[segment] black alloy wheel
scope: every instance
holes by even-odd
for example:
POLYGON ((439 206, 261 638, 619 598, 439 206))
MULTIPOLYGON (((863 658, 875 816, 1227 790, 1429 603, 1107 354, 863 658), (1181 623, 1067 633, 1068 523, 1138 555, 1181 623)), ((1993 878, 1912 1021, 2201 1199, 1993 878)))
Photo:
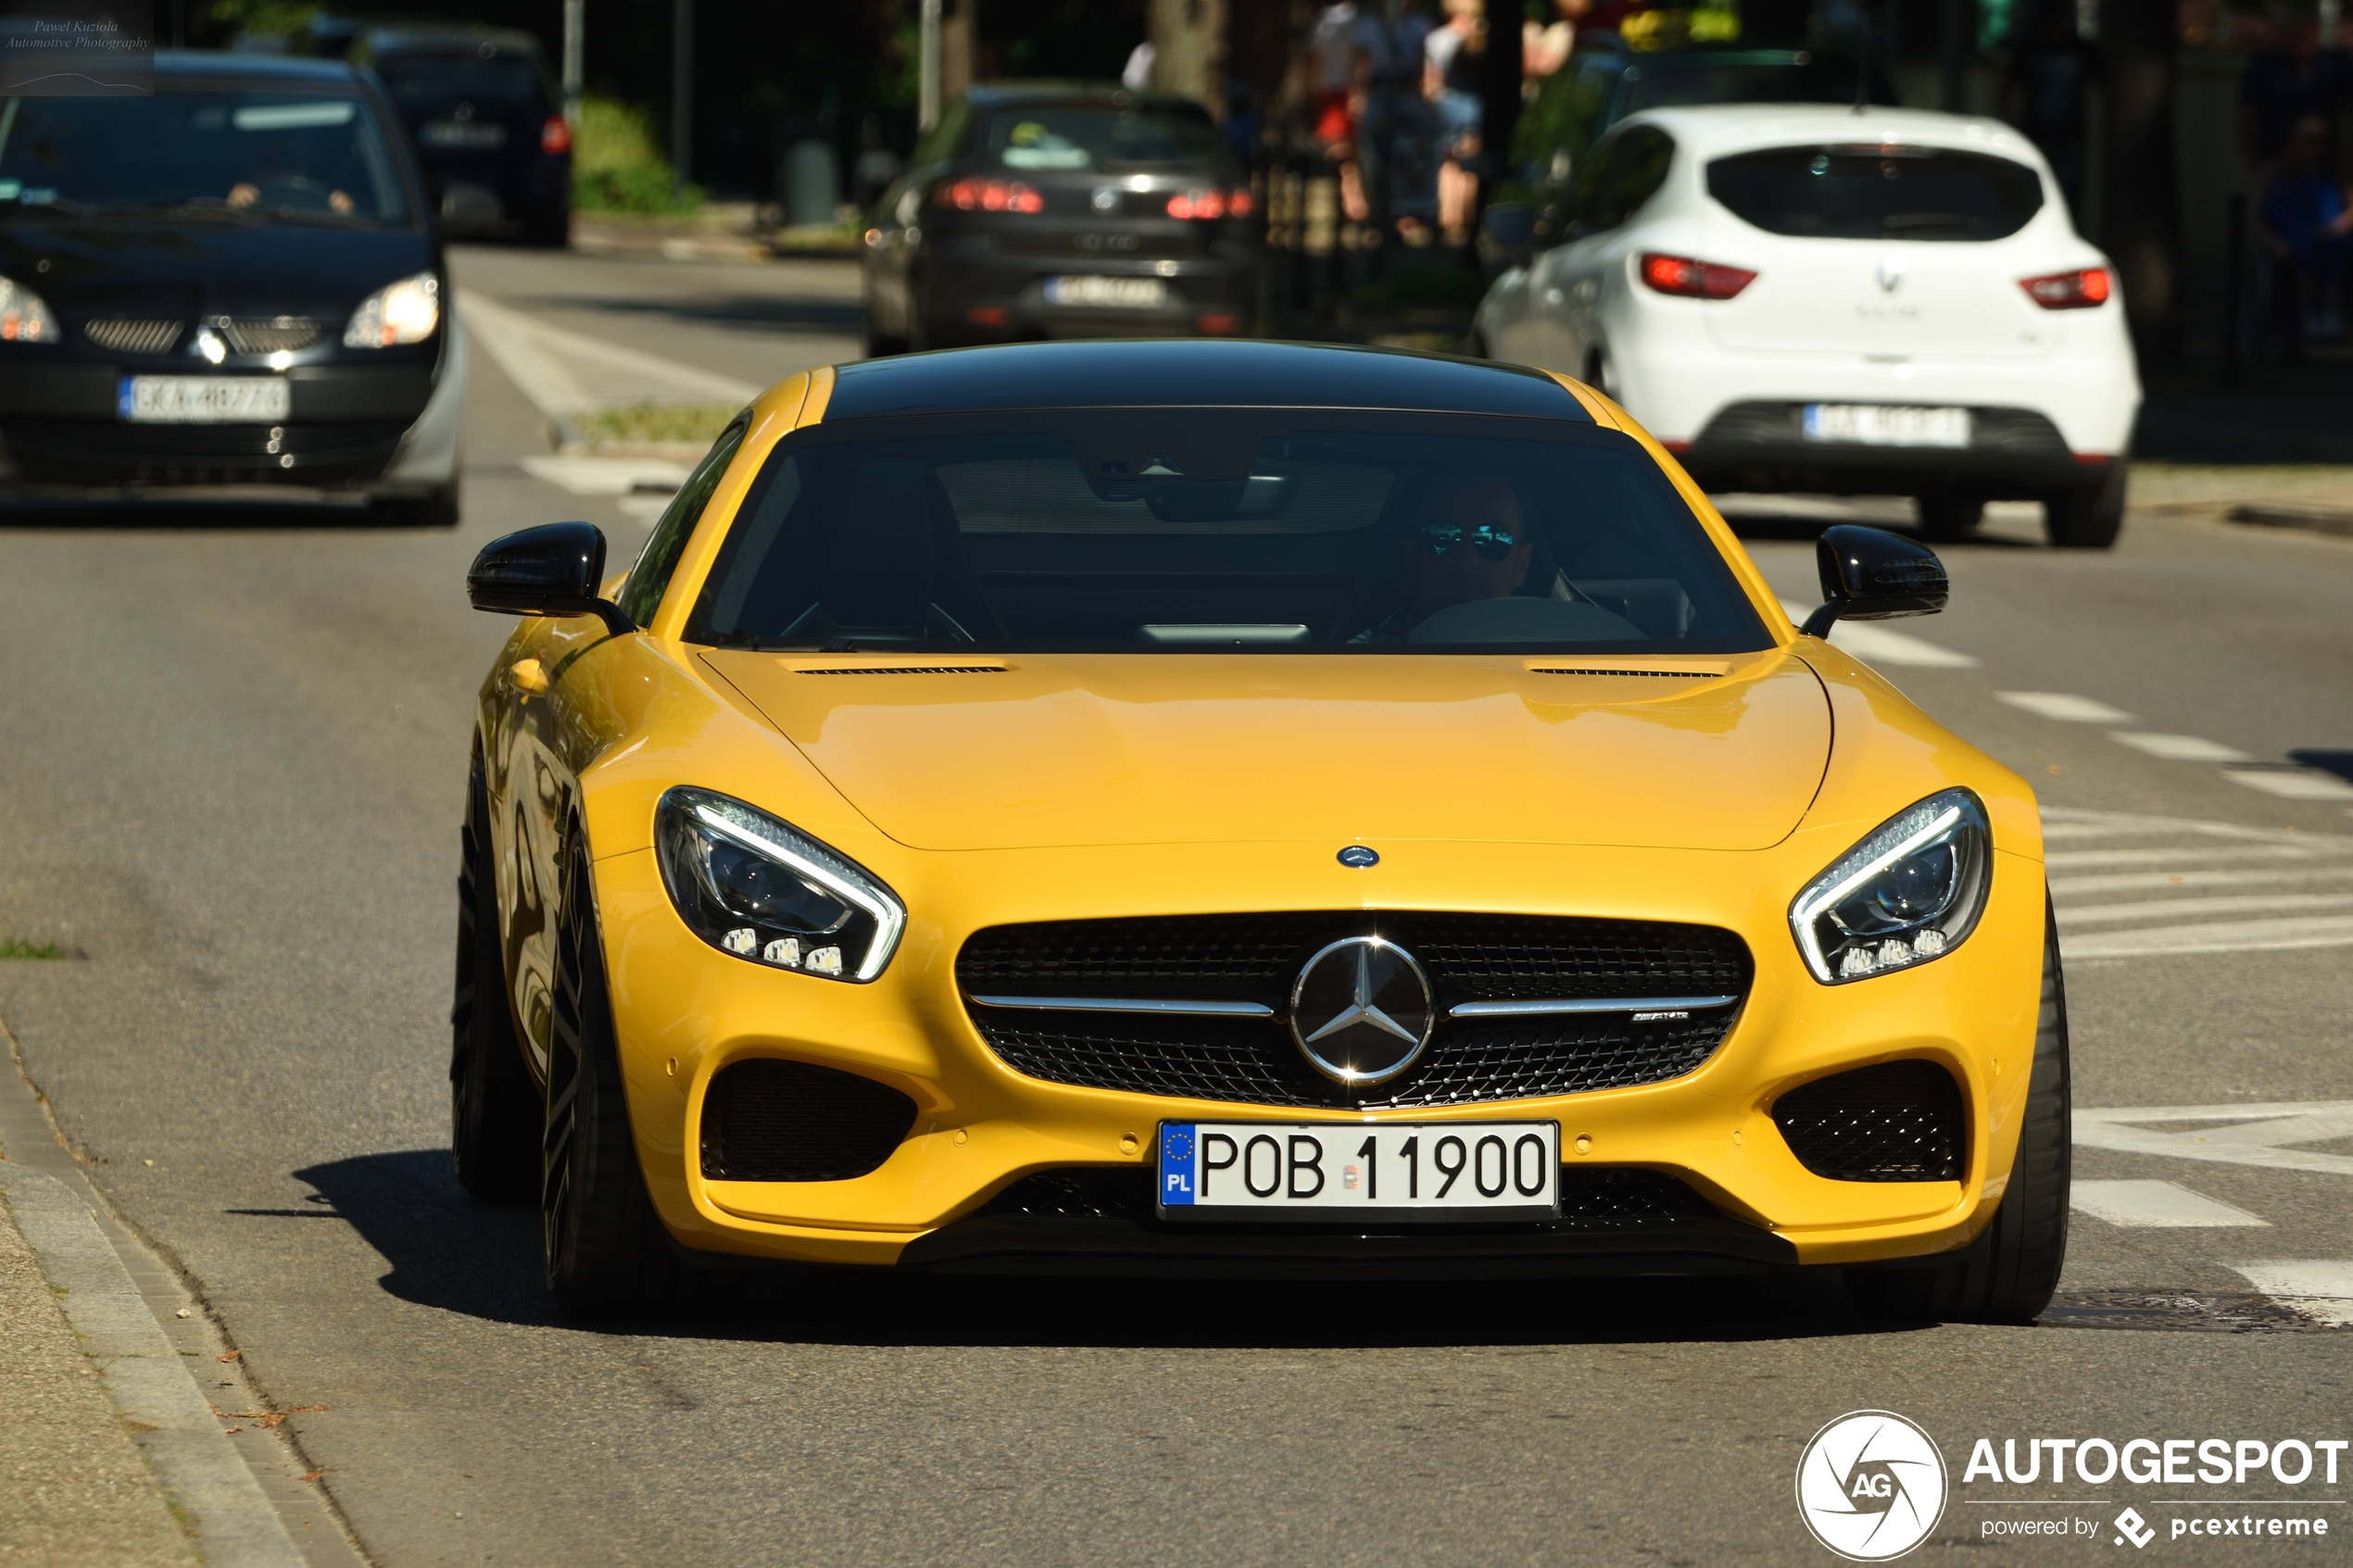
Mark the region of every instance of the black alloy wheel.
POLYGON ((576 817, 566 826, 554 968, 551 1033, 543 1118, 541 1201, 547 1283, 560 1310, 572 1317, 595 1318, 659 1311, 676 1298, 681 1273, 646 1186, 631 1128, 615 1041, 583 826, 576 817))
POLYGON ((2107 464, 2107 473, 2096 486, 2053 495, 2045 498, 2045 535, 2052 546, 2074 549, 2106 549, 2113 546, 2124 521, 2128 465, 2119 458, 2107 464))
POLYGON ((2020 1141, 2007 1188, 1992 1223, 1965 1249, 1909 1266, 1857 1268, 1845 1271, 1851 1295, 1868 1315, 1881 1318, 2029 1324, 2049 1305, 2063 1266, 2068 1235, 2071 1170, 2070 1122, 2071 1083, 2063 980, 2054 916, 2046 892, 2046 931, 2035 1048, 2020 1141))
POLYGON ((1919 495, 1916 499, 1921 534, 1931 542, 1947 543, 1966 538, 1981 525, 1985 506, 1982 498, 1946 494, 1919 495))
POLYGON ((468 806, 461 832, 461 863, 458 884, 459 912, 451 1022, 452 1149, 458 1180, 473 1197, 489 1201, 523 1201, 534 1193, 538 1173, 535 1134, 540 1121, 539 1094, 524 1060, 508 1001, 483 763, 477 752, 470 771, 468 806))

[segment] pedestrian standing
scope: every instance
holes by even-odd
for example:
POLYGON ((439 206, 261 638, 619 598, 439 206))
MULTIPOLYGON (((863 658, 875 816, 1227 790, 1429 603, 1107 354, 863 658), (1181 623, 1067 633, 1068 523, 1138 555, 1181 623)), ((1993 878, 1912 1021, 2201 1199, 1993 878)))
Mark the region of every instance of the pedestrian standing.
POLYGON ((1434 107, 1440 123, 1439 218, 1447 245, 1459 247, 1469 243, 1469 223, 1478 201, 1478 177, 1469 165, 1481 150, 1480 132, 1484 114, 1480 75, 1487 41, 1483 0, 1445 0, 1446 23, 1430 33, 1425 46, 1424 96, 1434 107))

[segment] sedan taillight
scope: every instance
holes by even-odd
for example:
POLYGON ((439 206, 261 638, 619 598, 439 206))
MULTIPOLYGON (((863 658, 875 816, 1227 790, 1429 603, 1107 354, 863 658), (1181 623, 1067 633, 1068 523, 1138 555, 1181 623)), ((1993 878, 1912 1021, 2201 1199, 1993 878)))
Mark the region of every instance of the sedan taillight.
POLYGON ((2088 308, 2102 306, 2113 293, 2110 274, 2105 268, 2093 268, 2021 280, 2020 286, 2041 307, 2047 309, 2088 308))
POLYGON ((1640 270, 1642 281, 1654 290, 1673 295, 1718 300, 1731 299, 1742 292, 1757 275, 1755 271, 1707 263, 1685 257, 1651 253, 1641 256, 1640 270))
POLYGON ((989 179, 964 178, 937 186, 933 198, 935 207, 998 212, 1036 213, 1042 211, 1044 203, 1039 192, 1021 182, 989 179))
POLYGON ((570 126, 561 115, 548 117, 543 125, 540 136, 540 146, 544 155, 558 155, 568 153, 572 150, 573 139, 570 126))
POLYGON ((1228 217, 1248 217, 1253 209, 1254 202, 1251 192, 1244 187, 1228 192, 1214 190, 1194 190, 1180 192, 1170 196, 1166 204, 1167 216, 1175 219, 1212 220, 1228 217))

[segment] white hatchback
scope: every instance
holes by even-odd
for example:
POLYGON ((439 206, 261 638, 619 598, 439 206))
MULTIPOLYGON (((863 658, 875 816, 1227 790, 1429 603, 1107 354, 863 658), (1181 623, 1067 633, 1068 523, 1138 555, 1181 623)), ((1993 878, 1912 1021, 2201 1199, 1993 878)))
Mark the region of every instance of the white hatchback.
POLYGON ((1710 490, 1910 495, 1931 536, 1951 538, 1975 525, 1988 498, 2041 499, 2053 544, 2105 548, 2121 526, 2126 454, 2142 395, 2112 266, 2079 234, 2047 165, 2025 137, 1994 120, 1882 107, 1737 105, 1655 109, 1628 119, 1593 147, 1535 212, 1531 251, 1496 281, 1476 316, 1479 352, 1580 377, 1615 397, 1710 490))

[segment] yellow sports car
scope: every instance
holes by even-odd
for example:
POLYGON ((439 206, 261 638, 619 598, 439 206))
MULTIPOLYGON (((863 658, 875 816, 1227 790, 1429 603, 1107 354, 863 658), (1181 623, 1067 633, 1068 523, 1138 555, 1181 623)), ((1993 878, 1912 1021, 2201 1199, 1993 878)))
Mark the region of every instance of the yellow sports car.
POLYGON ((457 1170, 478 1195, 539 1198, 549 1286, 570 1312, 640 1311, 671 1299, 687 1270, 761 1260, 938 1270, 1230 1275, 1732 1273, 1834 1264, 1872 1311, 2022 1321, 2045 1306, 2061 1267, 2068 1208, 2068 1039, 2032 791, 1823 638, 1833 620, 1939 609, 1945 573, 1919 545, 1851 526, 1823 538, 1824 608, 1796 629, 1720 518, 1671 458, 1606 397, 1547 373, 1434 356, 1254 342, 1016 345, 854 364, 793 377, 739 414, 686 483, 628 571, 607 579, 602 535, 584 522, 525 529, 486 547, 468 581, 475 607, 524 617, 482 688, 464 847, 452 1070, 457 1170))

